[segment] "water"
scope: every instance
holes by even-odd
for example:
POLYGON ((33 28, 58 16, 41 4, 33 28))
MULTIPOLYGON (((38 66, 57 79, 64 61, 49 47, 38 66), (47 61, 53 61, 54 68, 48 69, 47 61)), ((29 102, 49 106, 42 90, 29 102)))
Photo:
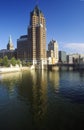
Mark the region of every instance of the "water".
POLYGON ((21 72, 5 74, 0 74, 0 130, 8 130, 12 129, 19 130, 17 129, 24 130, 73 130, 77 129, 84 130, 84 75, 83 71, 82 73, 75 71, 63 71, 59 72, 53 71, 44 71, 36 70, 38 71, 30 70, 32 71, 25 72, 21 72))

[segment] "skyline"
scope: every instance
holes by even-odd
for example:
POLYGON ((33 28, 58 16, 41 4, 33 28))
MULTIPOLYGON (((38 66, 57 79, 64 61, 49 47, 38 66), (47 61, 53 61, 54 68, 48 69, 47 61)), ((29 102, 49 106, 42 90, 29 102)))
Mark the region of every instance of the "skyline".
MULTIPOLYGON (((70 53, 70 52, 79 53, 84 53, 84 12, 84 1, 82 0, 49 0, 48 4, 45 0, 38 0, 38 5, 39 7, 42 11, 44 15, 46 20, 47 36, 47 44, 53 39, 58 41, 59 49, 70 53)), ((25 3, 24 0, 13 0, 15 1, 7 0, 1 0, 0 7, 1 10, 0 15, 0 20, 1 24, 0 29, 0 50, 6 48, 9 39, 9 35, 11 34, 15 49, 17 46, 17 39, 22 35, 27 34, 27 28, 29 24, 30 18, 30 13, 34 8, 37 3, 36 0, 28 1, 30 0, 25 0, 25 3)))

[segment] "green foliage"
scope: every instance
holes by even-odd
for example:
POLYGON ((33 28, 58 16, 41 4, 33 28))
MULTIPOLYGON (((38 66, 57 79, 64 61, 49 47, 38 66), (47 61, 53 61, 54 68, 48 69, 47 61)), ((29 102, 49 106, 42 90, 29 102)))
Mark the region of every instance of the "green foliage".
POLYGON ((26 63, 23 59, 22 64, 22 66, 26 66, 26 63))
POLYGON ((0 65, 2 65, 2 58, 0 58, 0 65))
POLYGON ((31 66, 33 64, 31 62, 27 62, 26 65, 27 66, 31 66))
POLYGON ((33 64, 31 62, 27 62, 23 60, 22 62, 22 66, 29 66, 33 64))
POLYGON ((2 65, 7 67, 11 64, 10 63, 7 56, 3 56, 5 57, 2 59, 2 65))
POLYGON ((0 66, 2 66, 9 67, 11 63, 14 67, 17 63, 20 67, 20 64, 22 64, 22 66, 31 66, 33 64, 30 62, 24 61, 26 60, 20 61, 19 59, 17 60, 16 61, 15 57, 13 57, 9 60, 7 56, 4 56, 3 60, 1 57, 0 60, 0 66))
POLYGON ((12 59, 11 58, 10 62, 14 67, 17 63, 17 62, 15 58, 13 56, 12 59))
POLYGON ((19 59, 15 62, 19 65, 21 64, 21 61, 19 59))

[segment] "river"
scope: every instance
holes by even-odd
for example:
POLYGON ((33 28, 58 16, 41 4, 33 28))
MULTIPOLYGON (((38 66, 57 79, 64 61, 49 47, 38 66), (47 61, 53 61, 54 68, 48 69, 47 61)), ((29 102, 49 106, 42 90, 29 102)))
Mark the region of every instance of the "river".
POLYGON ((84 130, 84 74, 83 72, 73 71, 59 71, 61 72, 56 71, 52 71, 32 70, 28 70, 30 71, 2 74, 0 74, 0 130, 14 130, 12 129, 19 130, 17 129, 24 130, 73 130, 77 129, 84 130))

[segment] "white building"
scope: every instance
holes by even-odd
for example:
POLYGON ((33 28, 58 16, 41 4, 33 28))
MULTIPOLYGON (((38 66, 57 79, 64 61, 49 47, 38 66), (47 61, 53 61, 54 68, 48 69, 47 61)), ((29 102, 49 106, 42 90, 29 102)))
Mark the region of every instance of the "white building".
POLYGON ((67 62, 70 63, 75 63, 73 64, 78 63, 80 62, 80 54, 76 53, 72 54, 67 55, 67 62))
POLYGON ((72 64, 73 62, 73 56, 71 55, 67 55, 67 63, 72 64))
POLYGON ((48 62, 49 64, 53 64, 58 63, 58 45, 57 41, 53 40, 49 42, 48 47, 47 58, 48 56, 48 62))

